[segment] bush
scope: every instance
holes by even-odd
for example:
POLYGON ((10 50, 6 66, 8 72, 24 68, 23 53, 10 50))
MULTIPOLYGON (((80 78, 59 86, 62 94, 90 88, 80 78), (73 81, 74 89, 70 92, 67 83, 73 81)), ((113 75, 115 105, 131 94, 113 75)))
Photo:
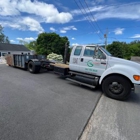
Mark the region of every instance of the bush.
POLYGON ((47 58, 47 59, 55 61, 62 62, 63 60, 63 59, 62 55, 59 55, 55 53, 52 53, 48 55, 47 58))

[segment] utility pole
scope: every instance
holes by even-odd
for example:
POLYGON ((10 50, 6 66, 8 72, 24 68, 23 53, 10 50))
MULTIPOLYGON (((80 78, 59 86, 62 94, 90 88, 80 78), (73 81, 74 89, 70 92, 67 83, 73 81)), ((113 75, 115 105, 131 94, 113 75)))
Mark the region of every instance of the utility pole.
POLYGON ((68 40, 65 44, 65 48, 64 55, 64 63, 65 65, 67 60, 67 56, 68 44, 68 40))
POLYGON ((108 32, 108 28, 105 34, 104 33, 105 43, 105 50, 107 46, 107 42, 108 32))

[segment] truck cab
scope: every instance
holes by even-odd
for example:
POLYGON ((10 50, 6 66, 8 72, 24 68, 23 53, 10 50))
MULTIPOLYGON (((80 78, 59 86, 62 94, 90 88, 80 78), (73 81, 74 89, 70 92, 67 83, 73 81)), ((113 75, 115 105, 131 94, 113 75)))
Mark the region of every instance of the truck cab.
POLYGON ((107 68, 108 57, 106 56, 110 55, 108 56, 112 55, 108 52, 108 54, 105 53, 103 48, 95 46, 96 45, 84 45, 82 46, 75 46, 72 51, 70 59, 70 65, 69 63, 70 70, 72 70, 93 75, 101 76, 103 73, 107 68))
POLYGON ((98 84, 102 86, 103 92, 108 96, 112 98, 122 100, 126 98, 130 93, 132 89, 133 89, 135 93, 140 93, 140 64, 138 63, 127 60, 122 59, 115 57, 112 56, 105 48, 94 45, 79 45, 73 47, 70 58, 70 62, 69 67, 70 71, 80 73, 84 75, 88 75, 98 77, 99 81, 98 80, 98 84))

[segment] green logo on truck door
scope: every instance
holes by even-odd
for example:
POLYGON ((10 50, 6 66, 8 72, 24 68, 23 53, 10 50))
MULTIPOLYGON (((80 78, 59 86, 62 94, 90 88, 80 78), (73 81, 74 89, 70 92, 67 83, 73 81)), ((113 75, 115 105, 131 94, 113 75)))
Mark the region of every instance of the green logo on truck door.
POLYGON ((93 67, 94 66, 92 61, 90 59, 87 63, 87 64, 89 67, 93 67))

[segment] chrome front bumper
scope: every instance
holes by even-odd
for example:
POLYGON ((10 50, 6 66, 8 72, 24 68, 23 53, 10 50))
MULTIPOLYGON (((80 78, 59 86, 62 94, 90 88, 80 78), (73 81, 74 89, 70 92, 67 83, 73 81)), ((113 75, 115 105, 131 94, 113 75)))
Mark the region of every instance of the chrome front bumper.
POLYGON ((135 94, 140 93, 140 85, 136 84, 134 84, 134 93, 137 93, 135 94))

